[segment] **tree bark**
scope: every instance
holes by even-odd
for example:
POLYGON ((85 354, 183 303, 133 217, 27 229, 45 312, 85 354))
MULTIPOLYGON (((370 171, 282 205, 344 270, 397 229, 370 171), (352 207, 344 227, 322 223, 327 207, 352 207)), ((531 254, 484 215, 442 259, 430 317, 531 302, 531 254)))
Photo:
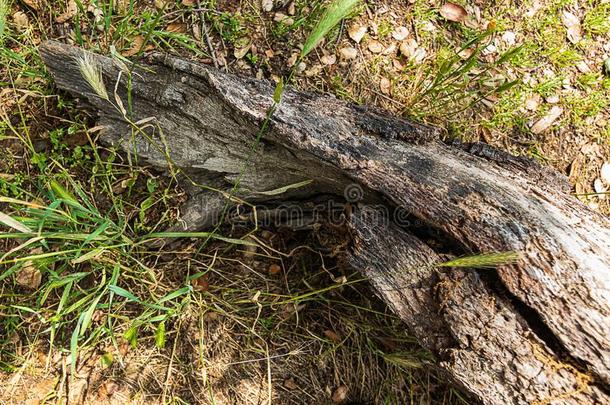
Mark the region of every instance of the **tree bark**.
POLYGON ((133 110, 122 113, 113 93, 127 105, 127 66, 104 56, 92 55, 101 68, 111 101, 98 97, 83 78, 76 62, 84 51, 55 42, 45 42, 40 51, 59 88, 71 92, 97 113, 103 141, 120 146, 147 164, 187 174, 191 199, 184 216, 188 230, 212 226, 237 180, 240 186, 234 197, 254 203, 311 198, 324 193, 340 196, 355 204, 348 221, 352 239, 348 260, 370 278, 378 294, 398 313, 421 343, 438 355, 439 367, 468 393, 484 403, 609 403, 610 371, 610 221, 567 194, 569 187, 564 177, 525 158, 515 157, 482 144, 447 144, 441 141, 437 129, 408 121, 368 107, 355 106, 329 96, 287 90, 256 149, 252 147, 272 103, 274 87, 268 82, 226 74, 205 66, 167 55, 154 55, 134 65, 129 92, 133 110), (431 245, 417 236, 423 226, 433 228, 436 239, 456 252, 519 251, 518 263, 501 266, 496 271, 458 270, 441 271, 434 265, 443 260, 431 245), (308 182, 300 187, 277 191, 284 186, 308 182), (385 207, 384 216, 370 207, 385 207), (193 181, 215 189, 190 186, 193 181), (127 116, 142 129, 135 131, 127 116))

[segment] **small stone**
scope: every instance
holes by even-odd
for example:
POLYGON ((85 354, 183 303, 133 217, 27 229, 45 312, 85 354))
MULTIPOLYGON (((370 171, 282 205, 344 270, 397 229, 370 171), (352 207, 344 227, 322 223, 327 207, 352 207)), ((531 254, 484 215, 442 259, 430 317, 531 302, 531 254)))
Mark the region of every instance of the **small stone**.
POLYGON ((594 182, 594 189, 595 193, 598 193, 597 196, 600 200, 604 200, 606 197, 605 193, 607 191, 601 179, 597 178, 594 182))
POLYGON ((268 12, 272 11, 273 9, 273 0, 262 0, 261 3, 261 7, 263 11, 268 12))
POLYGON ((516 42, 516 35, 514 32, 510 31, 505 31, 507 32, 504 32, 501 38, 507 45, 511 46, 515 44, 516 42))
POLYGON ((352 25, 348 30, 348 34, 351 39, 356 43, 360 43, 367 31, 367 26, 363 25, 362 26, 356 25, 352 25))
POLYGON ((307 64, 306 66, 305 62, 300 62, 297 67, 297 72, 301 73, 302 72, 307 68, 307 64))
POLYGON ((493 54, 497 52, 497 47, 493 41, 483 49, 482 52, 483 55, 489 55, 493 54))
POLYGON ((340 49, 339 53, 342 58, 348 60, 355 59, 358 55, 358 51, 356 48, 350 47, 347 47, 340 49))
POLYGON ((382 44, 379 41, 373 40, 369 42, 367 46, 369 50, 370 51, 377 54, 382 52, 384 48, 382 44))
POLYGON ((392 32, 392 36, 395 40, 399 41, 403 41, 404 40, 408 37, 409 33, 408 29, 407 28, 403 26, 399 26, 392 32))
POLYGON ((610 186, 610 163, 608 162, 604 162, 600 170, 600 177, 601 179, 605 184, 610 186))

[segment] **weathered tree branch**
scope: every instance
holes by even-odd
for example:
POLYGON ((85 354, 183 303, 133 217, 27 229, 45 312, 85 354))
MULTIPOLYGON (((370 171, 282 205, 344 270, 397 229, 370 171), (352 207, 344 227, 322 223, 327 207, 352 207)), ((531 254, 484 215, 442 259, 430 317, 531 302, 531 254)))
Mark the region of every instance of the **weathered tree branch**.
MULTIPOLYGON (((378 224, 367 219, 366 206, 355 210, 350 221, 353 237, 351 263, 371 278, 372 284, 424 345, 439 355, 440 366, 467 391, 484 403, 609 402, 610 370, 610 221, 566 194, 565 178, 529 160, 508 155, 483 144, 449 146, 438 139, 438 131, 365 107, 357 107, 331 97, 287 90, 270 123, 270 128, 254 151, 252 146, 272 100, 273 88, 268 82, 234 76, 169 55, 154 55, 134 69, 130 91, 133 102, 132 121, 146 120, 144 131, 135 131, 117 107, 95 95, 79 71, 76 60, 84 51, 55 42, 44 42, 40 51, 58 86, 82 99, 99 114, 98 123, 105 128, 101 139, 133 152, 148 164, 167 169, 169 156, 173 164, 196 181, 226 192, 240 179, 238 197, 255 203, 279 198, 264 192, 311 179, 311 184, 284 192, 281 198, 304 198, 323 193, 342 196, 346 187, 356 183, 364 192, 362 203, 373 202, 401 208, 455 243, 462 252, 519 251, 520 260, 489 274, 466 271, 438 272, 433 265, 441 259, 433 249, 394 222, 378 224)), ((194 191, 186 216, 193 227, 208 226, 226 199, 215 190, 194 191)), ((118 62, 96 55, 110 94, 118 80, 117 95, 127 101, 127 71, 118 62)))

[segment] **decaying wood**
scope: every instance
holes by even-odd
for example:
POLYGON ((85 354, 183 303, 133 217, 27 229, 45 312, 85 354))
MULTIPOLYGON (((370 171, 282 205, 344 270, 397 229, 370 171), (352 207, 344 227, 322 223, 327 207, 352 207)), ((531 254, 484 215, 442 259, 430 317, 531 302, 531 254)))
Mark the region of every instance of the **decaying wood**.
MULTIPOLYGON (((285 199, 303 199, 325 193, 348 197, 352 190, 363 193, 349 223, 353 236, 351 263, 367 275, 378 292, 399 315, 422 344, 438 355, 439 366, 471 395, 485 403, 609 403, 610 371, 610 221, 566 194, 565 178, 527 159, 514 157, 485 145, 449 145, 439 140, 438 131, 365 107, 354 106, 332 97, 287 90, 270 123, 270 129, 253 152, 252 147, 272 100, 273 86, 267 82, 230 75, 189 61, 165 55, 154 55, 134 68, 130 93, 133 101, 132 122, 140 121, 141 132, 125 119, 112 95, 109 102, 95 95, 80 73, 76 61, 83 51, 55 42, 46 42, 40 51, 58 86, 80 98, 98 113, 98 124, 104 126, 102 139, 132 152, 149 165, 178 168, 192 180, 214 188, 205 190, 194 187, 184 220, 189 228, 210 226, 226 202, 226 193, 239 181, 238 198, 254 203, 285 199), (433 264, 441 260, 432 248, 395 220, 378 224, 367 219, 367 207, 383 202, 390 211, 400 208, 466 252, 519 251, 521 257, 515 265, 502 266, 495 272, 459 271, 439 272, 433 264), (268 191, 308 180, 312 183, 277 194, 268 191)), ((122 63, 96 55, 110 95, 117 84, 117 97, 127 101, 127 69, 122 63)))

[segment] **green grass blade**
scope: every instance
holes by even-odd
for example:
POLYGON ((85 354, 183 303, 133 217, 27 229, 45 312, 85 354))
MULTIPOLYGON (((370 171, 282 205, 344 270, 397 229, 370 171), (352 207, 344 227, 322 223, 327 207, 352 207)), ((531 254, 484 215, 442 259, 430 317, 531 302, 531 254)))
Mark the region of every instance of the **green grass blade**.
POLYGON ((303 47, 300 57, 303 58, 312 51, 333 27, 349 14, 360 0, 335 0, 328 7, 320 20, 308 37, 303 47))
POLYGON ((0 45, 3 45, 5 26, 6 28, 6 18, 8 14, 8 4, 7 0, 0 0, 0 45))

